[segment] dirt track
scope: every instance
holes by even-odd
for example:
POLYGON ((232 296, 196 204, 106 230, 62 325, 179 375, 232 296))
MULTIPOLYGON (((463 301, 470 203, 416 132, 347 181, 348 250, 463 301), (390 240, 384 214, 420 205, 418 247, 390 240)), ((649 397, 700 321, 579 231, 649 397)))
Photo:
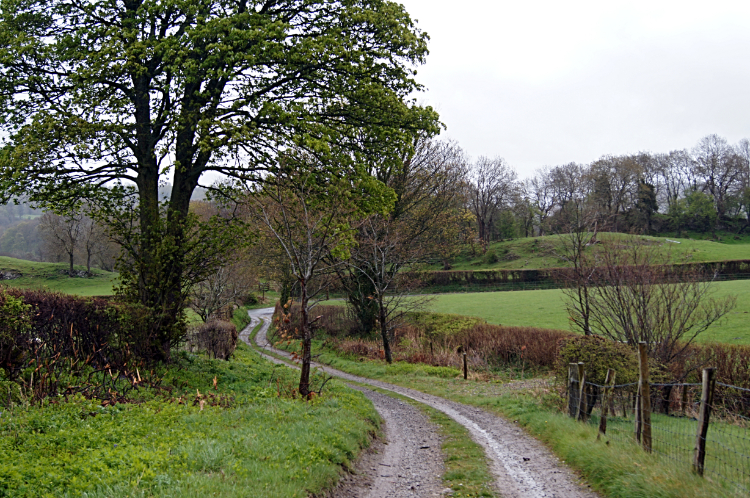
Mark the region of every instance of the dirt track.
MULTIPOLYGON (((410 389, 345 373, 317 363, 318 368, 334 376, 397 393, 437 409, 468 429, 472 439, 485 449, 495 479, 496 489, 505 498, 525 498, 592 498, 599 496, 581 484, 578 478, 545 447, 514 424, 482 410, 410 389)), ((419 451, 413 443, 409 448, 399 446, 386 444, 382 455, 383 461, 399 468, 400 472, 384 472, 371 465, 364 469, 370 476, 362 479, 344 494, 333 494, 342 497, 392 497, 439 496, 440 479, 435 477, 437 466, 430 467, 428 460, 440 460, 439 451, 420 459, 419 451), (406 455, 417 453, 416 460, 422 463, 406 471, 406 455), (408 482, 408 486, 401 486, 401 481, 408 482), (410 478, 395 477, 400 475, 410 478)), ((387 439, 389 443, 405 436, 387 432, 395 425, 410 427, 405 434, 414 434, 413 441, 437 437, 433 429, 419 411, 413 408, 394 415, 392 398, 368 391, 374 395, 368 395, 385 421, 387 439), (419 433, 412 432, 415 427, 420 427, 419 433)), ((249 343, 249 332, 263 319, 264 325, 256 336, 256 342, 259 347, 287 357, 287 353, 272 348, 266 337, 273 309, 251 310, 253 322, 240 333, 240 339, 249 343)), ((266 357, 278 363, 278 358, 266 357)), ((433 446, 431 443, 418 446, 433 446)))

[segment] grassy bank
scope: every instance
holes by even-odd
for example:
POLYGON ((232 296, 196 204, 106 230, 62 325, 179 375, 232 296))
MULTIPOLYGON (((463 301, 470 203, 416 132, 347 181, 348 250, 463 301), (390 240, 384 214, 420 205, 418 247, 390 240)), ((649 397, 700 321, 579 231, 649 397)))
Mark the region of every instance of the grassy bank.
MULTIPOLYGON (((450 294, 437 295, 428 307, 431 311, 480 317, 493 324, 520 326, 569 330, 569 321, 564 304, 562 290, 536 290, 530 291, 450 294)), ((738 296, 737 307, 726 318, 724 323, 715 324, 698 338, 698 342, 722 342, 730 344, 750 344, 750 280, 717 282, 715 296, 721 297, 731 294, 738 296)))
POLYGON ((108 406, 77 396, 46 401, 42 406, 17 406, 3 410, 0 419, 0 497, 81 496, 93 497, 134 496, 194 497, 219 496, 303 497, 320 492, 336 481, 342 465, 346 467, 369 441, 368 435, 377 429, 379 418, 367 398, 335 382, 329 383, 323 395, 308 403, 285 396, 297 382, 296 373, 263 360, 245 345, 240 345, 231 361, 209 360, 202 356, 183 354, 175 364, 155 374, 163 378, 159 388, 143 388, 130 395, 130 402, 108 406))
MULTIPOLYGON (((558 256, 561 236, 551 235, 542 237, 526 238, 490 243, 487 248, 487 252, 483 254, 477 245, 473 254, 470 247, 463 248, 460 254, 451 260, 452 270, 555 268, 567 266, 566 262, 558 256), (491 262, 487 256, 494 253, 497 261, 491 262)), ((735 234, 721 233, 716 241, 710 234, 695 234, 688 238, 666 237, 642 237, 645 239, 662 245, 665 250, 670 250, 677 259, 701 262, 746 259, 750 253, 750 235, 745 235, 735 239, 735 234)), ((610 237, 623 238, 624 234, 599 233, 599 239, 610 237)), ((442 264, 436 264, 429 268, 437 271, 443 269, 442 264)))
MULTIPOLYGON (((45 289, 83 296, 104 296, 113 294, 113 286, 117 277, 117 273, 109 272, 92 268, 90 277, 68 277, 69 264, 61 263, 42 263, 7 257, 0 257, 0 271, 7 275, 11 275, 15 278, 5 279, 0 282, 5 285, 22 288, 45 289)), ((85 267, 77 265, 73 268, 80 272, 86 271, 85 267)))

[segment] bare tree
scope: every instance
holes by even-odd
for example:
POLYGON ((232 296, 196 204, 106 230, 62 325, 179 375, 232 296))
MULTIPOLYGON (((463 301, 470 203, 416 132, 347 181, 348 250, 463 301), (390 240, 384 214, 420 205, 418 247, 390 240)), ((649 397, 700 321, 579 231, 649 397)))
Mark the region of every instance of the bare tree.
POLYGON ((359 207, 351 185, 345 179, 312 174, 307 172, 305 162, 312 158, 296 158, 289 156, 276 175, 265 179, 263 187, 251 193, 249 200, 249 212, 268 232, 277 241, 290 266, 290 271, 298 286, 301 321, 297 336, 302 340, 301 372, 299 386, 300 394, 307 397, 310 393, 310 370, 312 358, 311 348, 314 319, 310 315, 312 309, 317 304, 316 297, 323 289, 319 276, 333 271, 327 262, 331 254, 338 252, 343 255, 351 242, 351 231, 346 229, 346 225, 355 215, 359 207))
POLYGON ((736 154, 734 150, 723 137, 713 134, 702 138, 693 150, 693 154, 703 191, 710 194, 713 198, 719 221, 725 214, 727 210, 728 195, 731 190, 741 179, 743 170, 741 157, 736 154))
POLYGON ((590 297, 591 287, 595 285, 594 279, 595 265, 592 260, 590 247, 598 243, 597 234, 597 211, 581 199, 574 199, 567 204, 568 221, 567 232, 560 234, 555 251, 559 258, 567 262, 570 267, 560 271, 557 276, 563 285, 562 291, 566 299, 566 307, 572 327, 581 331, 586 335, 592 335, 591 322, 591 311, 590 297))
POLYGON ((588 289, 588 300, 590 308, 590 323, 592 330, 613 340, 625 342, 635 347, 642 340, 648 344, 650 355, 666 365, 683 353, 699 334, 721 319, 736 306, 736 297, 731 296, 721 299, 712 297, 712 275, 697 267, 676 268, 669 252, 638 237, 630 236, 624 238, 618 237, 605 240, 592 260, 592 284, 588 289))
POLYGON ((385 359, 389 364, 393 361, 391 347, 393 330, 400 325, 407 314, 424 307, 430 299, 423 297, 409 297, 412 288, 402 270, 408 269, 415 263, 422 260, 429 251, 419 244, 425 240, 415 239, 407 228, 401 225, 406 221, 402 219, 393 220, 383 216, 370 216, 361 223, 358 230, 358 248, 352 252, 348 265, 368 280, 370 293, 369 298, 376 308, 377 318, 385 359))
POLYGON ((211 275, 205 280, 195 285, 191 290, 189 306, 205 323, 215 317, 224 309, 232 305, 239 304, 246 295, 256 280, 251 268, 237 253, 227 257, 227 264, 218 268, 216 272, 211 275))
POLYGON ((480 240, 489 243, 492 229, 498 210, 508 203, 516 189, 516 182, 517 174, 502 158, 498 157, 491 159, 484 157, 480 157, 470 170, 469 177, 470 185, 469 204, 476 217, 480 240))
MULTIPOLYGON (((441 258, 445 267, 452 250, 465 233, 462 195, 466 174, 466 162, 462 150, 454 143, 418 137, 412 147, 405 151, 399 161, 383 161, 372 166, 370 173, 393 190, 396 195, 394 207, 390 213, 372 215, 360 225, 357 234, 357 245, 351 249, 351 264, 339 266, 339 277, 347 295, 348 304, 360 325, 361 332, 368 333, 379 323, 381 327, 389 327, 379 317, 391 315, 387 309, 391 299, 384 299, 385 294, 403 294, 408 288, 398 274, 433 258, 441 258)), ((390 358, 387 333, 383 337, 385 354, 390 358)))
POLYGON ((91 274, 91 268, 92 258, 98 255, 103 251, 107 249, 108 238, 104 227, 88 216, 82 215, 80 223, 78 250, 84 258, 86 262, 87 273, 91 274))
POLYGON ((548 228, 548 219, 557 205, 556 190, 551 169, 546 167, 536 171, 534 176, 526 180, 525 187, 526 193, 535 212, 537 225, 539 230, 539 235, 544 236, 548 228))
POLYGON ((81 213, 62 216, 51 212, 47 212, 42 215, 39 227, 46 244, 51 247, 55 248, 66 255, 69 261, 69 276, 74 277, 74 259, 84 227, 84 217, 81 213))

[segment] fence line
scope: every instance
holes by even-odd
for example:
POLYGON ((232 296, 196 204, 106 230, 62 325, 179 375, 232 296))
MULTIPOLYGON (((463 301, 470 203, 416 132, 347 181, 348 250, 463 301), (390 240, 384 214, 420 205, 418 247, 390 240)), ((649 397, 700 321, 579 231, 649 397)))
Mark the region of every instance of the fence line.
POLYGON ((686 471, 710 477, 712 482, 730 484, 740 496, 750 496, 750 389, 713 381, 714 369, 705 369, 703 383, 649 383, 633 383, 608 385, 589 382, 585 377, 585 364, 570 364, 568 384, 568 414, 581 422, 600 427, 599 437, 626 443, 638 442, 644 449, 667 458, 686 471), (641 392, 650 392, 648 400, 641 399, 641 392), (640 411, 647 407, 649 411, 646 415, 640 411))

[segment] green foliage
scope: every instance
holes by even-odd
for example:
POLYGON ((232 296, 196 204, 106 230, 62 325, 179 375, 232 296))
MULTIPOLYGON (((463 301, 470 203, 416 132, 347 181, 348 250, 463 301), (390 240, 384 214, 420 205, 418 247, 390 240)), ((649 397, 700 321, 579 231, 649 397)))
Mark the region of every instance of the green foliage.
POLYGON ((715 229, 718 216, 713 200, 710 196, 696 190, 691 192, 671 205, 668 215, 673 225, 676 230, 690 229, 705 232, 715 229))
POLYGON ((484 262, 489 265, 491 265, 496 264, 499 260, 499 259, 495 250, 493 249, 492 249, 487 251, 484 258, 484 262))
POLYGON ((611 341, 597 336, 579 336, 563 340, 560 344, 556 369, 558 379, 566 379, 568 374, 568 364, 573 363, 583 362, 585 366, 586 380, 598 384, 604 384, 608 368, 616 371, 616 383, 623 384, 637 382, 639 374, 637 353, 628 345, 611 341))
POLYGON ((232 198, 231 190, 266 178, 265 173, 278 170, 278 150, 300 149, 326 165, 320 177, 359 179, 352 187, 373 193, 362 202, 383 208, 391 191, 372 188, 376 182, 353 166, 406 141, 413 131, 438 132, 437 113, 406 99, 421 88, 413 79, 413 65, 425 62, 427 37, 415 25, 401 5, 384 0, 329 3, 289 1, 276 8, 221 0, 80 4, 66 0, 24 2, 5 1, 0 16, 0 129, 5 137, 0 155, 0 199, 24 195, 32 202, 64 213, 85 200, 127 253, 121 262, 121 292, 151 309, 163 331, 164 356, 184 328, 180 314, 189 286, 217 265, 217 255, 232 228, 233 210, 229 208, 197 225, 189 214, 190 198, 203 174, 214 170, 226 175, 218 198, 232 198), (173 186, 167 202, 159 198, 159 182, 171 176, 173 186))
POLYGON ((16 297, 9 294, 0 287, 0 343, 11 340, 17 334, 26 334, 31 328, 31 306, 23 303, 23 297, 16 297))
POLYGON ((275 367, 241 345, 232 361, 209 360, 201 356, 183 354, 176 364, 160 371, 162 390, 142 388, 132 402, 107 407, 78 396, 4 413, 0 417, 0 496, 26 497, 79 496, 139 496, 304 497, 321 491, 336 481, 341 465, 349 465, 378 423, 372 405, 359 393, 348 390, 335 381, 328 384, 324 395, 308 403, 278 395, 278 387, 293 386, 295 373, 289 369, 275 367))

